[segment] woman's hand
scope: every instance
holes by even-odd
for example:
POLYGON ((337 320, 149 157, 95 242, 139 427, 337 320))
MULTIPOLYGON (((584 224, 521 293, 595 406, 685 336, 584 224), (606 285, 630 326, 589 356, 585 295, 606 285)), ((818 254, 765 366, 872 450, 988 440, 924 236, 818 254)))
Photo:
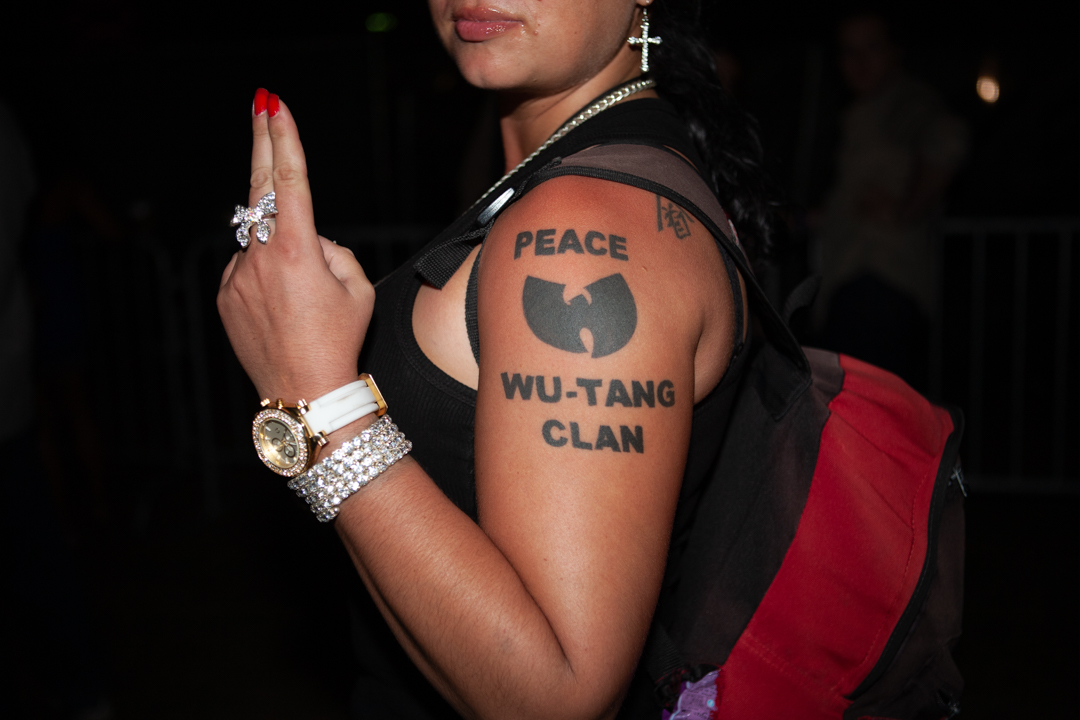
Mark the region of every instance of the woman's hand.
POLYGON ((294 119, 284 103, 260 88, 253 107, 253 142, 249 204, 253 208, 261 197, 275 191, 278 217, 270 222, 274 231, 266 244, 251 242, 247 249, 236 253, 224 270, 217 299, 219 312, 235 353, 261 397, 311 400, 356 379, 356 363, 373 310, 374 290, 352 252, 318 236, 315 226, 305 158, 294 119))

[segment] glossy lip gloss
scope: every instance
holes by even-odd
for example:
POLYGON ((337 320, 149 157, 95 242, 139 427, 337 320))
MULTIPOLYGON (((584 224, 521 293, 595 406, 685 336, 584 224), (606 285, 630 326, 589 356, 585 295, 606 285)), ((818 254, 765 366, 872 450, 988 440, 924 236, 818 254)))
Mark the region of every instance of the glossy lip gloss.
POLYGON ((521 21, 512 18, 499 11, 487 8, 465 8, 454 13, 455 30, 459 38, 466 42, 482 42, 502 34, 511 29, 522 25, 521 21))

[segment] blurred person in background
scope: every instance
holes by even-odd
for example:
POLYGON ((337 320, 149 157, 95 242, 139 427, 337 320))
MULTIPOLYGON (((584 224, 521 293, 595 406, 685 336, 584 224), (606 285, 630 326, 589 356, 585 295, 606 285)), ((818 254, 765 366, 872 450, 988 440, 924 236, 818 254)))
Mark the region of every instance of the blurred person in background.
POLYGON ((838 28, 840 70, 854 98, 842 117, 840 148, 836 157, 835 179, 820 217, 817 235, 822 281, 819 315, 824 310, 821 342, 825 347, 857 357, 896 373, 918 388, 925 389, 928 360, 929 315, 935 295, 935 254, 932 247, 931 222, 941 211, 945 194, 965 155, 968 142, 965 124, 946 109, 938 95, 926 84, 908 74, 901 65, 902 52, 883 16, 862 12, 847 17, 838 28))

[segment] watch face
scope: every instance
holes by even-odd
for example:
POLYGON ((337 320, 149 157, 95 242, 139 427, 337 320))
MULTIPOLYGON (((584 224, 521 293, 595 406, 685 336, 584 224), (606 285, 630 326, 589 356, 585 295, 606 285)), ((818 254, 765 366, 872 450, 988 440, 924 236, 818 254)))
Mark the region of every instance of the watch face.
POLYGON ((271 408, 258 413, 253 424, 253 438, 259 458, 272 470, 288 477, 298 475, 306 469, 309 450, 306 434, 301 423, 286 412, 271 408))
POLYGON ((261 424, 259 431, 259 440, 265 455, 277 466, 284 469, 290 468, 296 463, 298 456, 298 444, 294 434, 284 423, 274 419, 270 419, 261 424))

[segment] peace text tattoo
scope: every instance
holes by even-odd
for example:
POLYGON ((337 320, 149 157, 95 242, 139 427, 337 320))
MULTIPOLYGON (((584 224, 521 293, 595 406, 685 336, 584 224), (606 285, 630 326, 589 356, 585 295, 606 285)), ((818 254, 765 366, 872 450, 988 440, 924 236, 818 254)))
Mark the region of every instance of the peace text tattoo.
POLYGON ((517 234, 514 249, 514 260, 519 259, 526 248, 533 247, 533 256, 550 256, 571 252, 581 255, 588 254, 596 256, 608 255, 615 260, 628 261, 626 250, 627 239, 613 234, 608 235, 594 230, 587 231, 582 240, 574 229, 566 229, 562 234, 556 247, 555 240, 557 229, 539 229, 534 233, 527 230, 517 234))

